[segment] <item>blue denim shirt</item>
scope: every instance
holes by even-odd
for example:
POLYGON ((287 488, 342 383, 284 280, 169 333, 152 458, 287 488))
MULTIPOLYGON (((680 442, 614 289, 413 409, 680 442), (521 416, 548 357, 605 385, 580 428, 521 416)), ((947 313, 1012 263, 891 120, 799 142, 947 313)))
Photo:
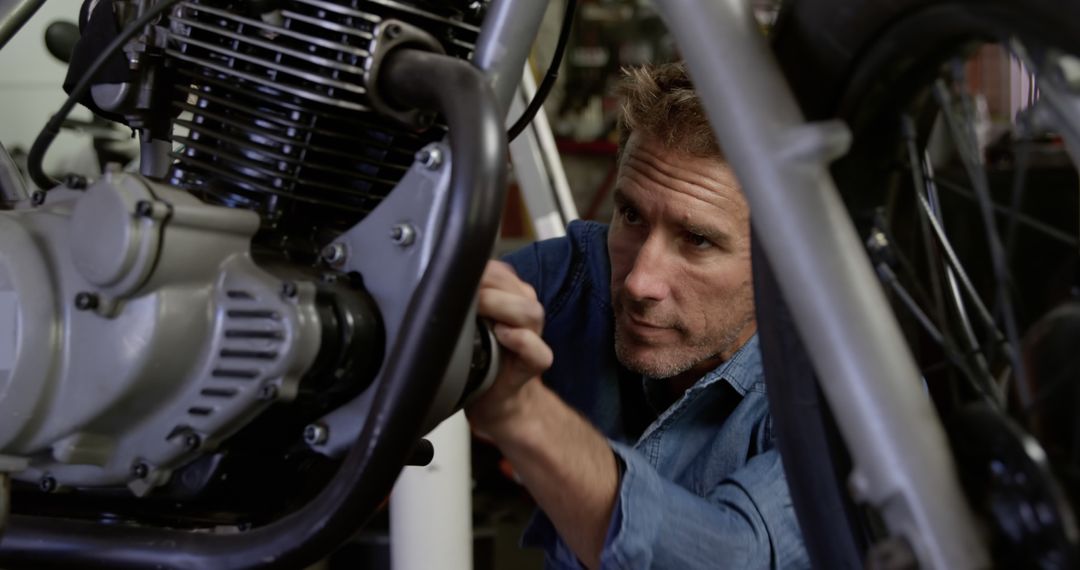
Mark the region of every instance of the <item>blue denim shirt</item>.
MULTIPOLYGON (((608 438, 622 468, 618 494, 601 558, 602 568, 634 569, 765 568, 809 568, 774 437, 766 400, 761 359, 756 335, 727 361, 703 377, 674 402, 665 401, 663 381, 643 378, 619 366, 614 350, 614 325, 610 297, 610 265, 606 246, 607 226, 595 223, 578 221, 569 225, 567 237, 535 243, 506 257, 521 278, 533 286, 546 310, 544 336, 556 356, 543 381, 567 403, 583 414, 608 438)), ((542 511, 536 513, 523 538, 523 545, 544 548, 547 568, 583 568, 542 511)))

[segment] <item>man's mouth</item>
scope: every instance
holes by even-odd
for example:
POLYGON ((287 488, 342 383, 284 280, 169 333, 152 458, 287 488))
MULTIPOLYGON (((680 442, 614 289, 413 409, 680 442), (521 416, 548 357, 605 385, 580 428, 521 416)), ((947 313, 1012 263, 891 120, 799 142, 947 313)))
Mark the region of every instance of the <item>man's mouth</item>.
POLYGON ((633 325, 640 328, 649 329, 666 329, 670 327, 659 324, 654 323, 647 320, 637 318, 637 317, 628 314, 627 317, 633 325))
POLYGON ((671 342, 675 328, 654 319, 644 319, 624 312, 621 319, 621 328, 624 334, 637 343, 654 344, 671 342))

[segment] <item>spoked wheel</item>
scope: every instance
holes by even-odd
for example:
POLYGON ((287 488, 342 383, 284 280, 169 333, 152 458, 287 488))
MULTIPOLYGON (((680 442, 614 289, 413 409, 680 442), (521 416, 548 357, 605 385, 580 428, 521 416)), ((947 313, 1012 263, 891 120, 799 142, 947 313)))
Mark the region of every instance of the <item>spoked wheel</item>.
MULTIPOLYGON (((843 118, 854 132, 852 151, 833 166, 834 177, 921 370, 922 379, 948 433, 963 484, 998 567, 1072 568, 1080 563, 1075 515, 1080 495, 1080 207, 1076 166, 1080 153, 1080 58, 1080 3, 1055 1, 790 2, 777 23, 774 49, 810 119, 843 118)), ((812 561, 820 568, 905 565, 905 544, 889 538, 872 511, 856 505, 845 488, 851 464, 818 390, 768 269, 754 265, 770 403, 792 493, 812 561)))

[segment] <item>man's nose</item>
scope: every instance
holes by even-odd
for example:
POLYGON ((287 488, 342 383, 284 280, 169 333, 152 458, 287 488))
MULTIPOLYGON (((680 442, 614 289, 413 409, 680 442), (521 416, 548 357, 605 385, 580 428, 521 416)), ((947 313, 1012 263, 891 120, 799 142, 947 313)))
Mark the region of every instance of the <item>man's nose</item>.
POLYGON ((668 263, 669 255, 665 250, 663 243, 659 236, 649 236, 638 251, 630 271, 627 275, 625 281, 625 290, 634 300, 646 301, 650 300, 657 301, 662 300, 668 296, 670 291, 668 283, 670 278, 668 263))

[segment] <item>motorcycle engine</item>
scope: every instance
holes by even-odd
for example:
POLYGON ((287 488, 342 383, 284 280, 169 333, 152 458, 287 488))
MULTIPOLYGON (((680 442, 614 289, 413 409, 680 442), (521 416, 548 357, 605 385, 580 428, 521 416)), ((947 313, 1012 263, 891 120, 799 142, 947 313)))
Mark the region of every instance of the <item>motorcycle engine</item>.
MULTIPOLYGON (((303 474, 334 469, 334 454, 317 448, 327 439, 319 419, 366 390, 378 374, 393 325, 386 320, 387 302, 351 260, 366 253, 363 240, 344 240, 397 188, 404 193, 409 170, 429 170, 447 130, 439 116, 403 109, 379 96, 375 83, 382 54, 404 44, 465 59, 470 58, 487 3, 377 0, 189 0, 179 2, 149 31, 125 49, 129 78, 93 86, 93 104, 139 131, 145 150, 172 149, 162 166, 144 151, 142 174, 111 168, 98 181, 62 185, 0 214, 0 468, 35 489, 34 511, 49 512, 62 494, 67 515, 76 496, 95 517, 128 517, 156 501, 167 505, 170 523, 250 521, 285 509, 285 504, 265 505, 267 489, 284 485, 317 486, 303 474)), ((153 1, 99 1, 88 18, 114 18, 117 26, 153 1)), ((412 226, 395 227, 394 246, 407 247, 412 226)), ((472 335, 462 345, 471 355, 472 335)))

